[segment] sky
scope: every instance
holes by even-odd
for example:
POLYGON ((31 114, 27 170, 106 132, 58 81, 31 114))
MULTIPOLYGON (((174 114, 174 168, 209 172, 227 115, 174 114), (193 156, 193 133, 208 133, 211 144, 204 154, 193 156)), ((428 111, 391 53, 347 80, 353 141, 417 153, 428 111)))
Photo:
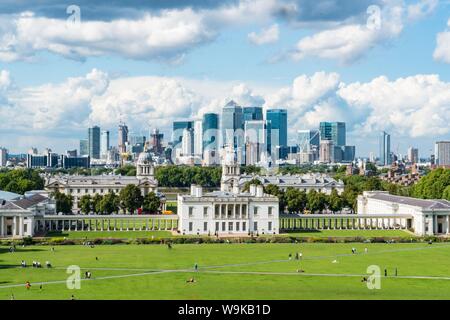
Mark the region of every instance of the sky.
POLYGON ((320 121, 345 121, 347 125, 347 144, 356 145, 357 156, 378 155, 378 133, 383 130, 391 134, 392 150, 404 154, 410 146, 418 147, 421 158, 429 156, 436 140, 450 140, 450 1, 446 0, 251 0, 212 0, 96 1, 80 0, 72 2, 3 0, 0 4, 0 144, 12 153, 27 152, 32 146, 42 150, 48 147, 57 152, 78 148, 80 139, 86 138, 88 127, 94 125, 111 131, 112 143, 116 144, 117 128, 120 121, 126 122, 134 134, 148 134, 149 130, 157 128, 164 132, 166 140, 170 138, 172 120, 200 119, 204 112, 218 112, 231 98, 243 106, 261 106, 265 108, 284 108, 288 110, 289 144, 296 144, 296 130, 318 128, 320 121))

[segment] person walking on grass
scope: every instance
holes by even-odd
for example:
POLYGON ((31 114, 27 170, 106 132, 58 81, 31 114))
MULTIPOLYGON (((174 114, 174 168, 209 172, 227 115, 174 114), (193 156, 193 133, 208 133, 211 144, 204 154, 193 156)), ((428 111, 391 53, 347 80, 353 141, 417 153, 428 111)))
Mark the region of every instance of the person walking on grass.
POLYGON ((198 271, 198 265, 196 262, 194 265, 194 270, 197 271, 198 271))

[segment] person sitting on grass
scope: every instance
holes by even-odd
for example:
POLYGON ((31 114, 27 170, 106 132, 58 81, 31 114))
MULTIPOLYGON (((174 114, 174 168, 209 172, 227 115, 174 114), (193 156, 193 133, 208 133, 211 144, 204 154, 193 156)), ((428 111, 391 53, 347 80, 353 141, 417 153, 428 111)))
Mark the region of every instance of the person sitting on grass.
POLYGON ((23 259, 21 262, 21 267, 24 268, 26 267, 26 263, 23 259))
POLYGON ((31 287, 31 283, 28 281, 27 280, 25 286, 28 291, 31 287))
POLYGON ((302 273, 306 272, 302 269, 297 269, 296 273, 297 272, 298 273, 302 273))
POLYGON ((185 282, 190 283, 194 283, 197 281, 193 278, 195 277, 193 277, 189 279, 185 282))
POLYGON ((46 261, 46 266, 47 268, 51 268, 52 266, 50 262, 48 261, 46 261))
POLYGON ((365 277, 363 277, 361 281, 362 282, 366 282, 369 280, 365 277))

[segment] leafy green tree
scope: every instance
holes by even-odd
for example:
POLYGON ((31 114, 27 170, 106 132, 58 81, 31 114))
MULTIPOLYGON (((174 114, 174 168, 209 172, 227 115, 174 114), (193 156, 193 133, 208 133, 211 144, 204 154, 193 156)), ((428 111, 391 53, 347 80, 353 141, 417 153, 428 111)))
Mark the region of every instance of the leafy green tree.
POLYGON ((326 195, 313 189, 308 192, 307 197, 307 206, 309 210, 314 213, 317 212, 321 212, 326 208, 327 204, 327 200, 326 195))
POLYGON ((88 214, 93 211, 92 206, 92 200, 90 195, 88 194, 81 196, 79 203, 79 207, 82 213, 87 214, 88 214))
POLYGON ((67 195, 63 193, 59 192, 56 192, 52 194, 56 202, 56 209, 58 213, 61 212, 66 214, 68 213, 72 213, 73 202, 73 198, 71 195, 67 195))
POLYGON ((298 189, 292 187, 288 187, 286 190, 285 195, 285 199, 288 212, 293 213, 299 213, 303 212, 306 206, 307 202, 307 197, 305 192, 298 189))
POLYGON ((344 205, 344 202, 342 198, 338 193, 336 189, 333 189, 328 198, 328 207, 333 213, 338 212, 342 210, 344 205))
POLYGON ((433 170, 427 175, 421 178, 417 184, 412 188, 412 196, 419 198, 430 199, 442 199, 444 195, 444 191, 450 184, 450 169, 438 168, 433 170))
POLYGON ((450 185, 448 186, 444 189, 442 198, 450 201, 450 185))
POLYGON ((276 185, 272 184, 268 184, 268 185, 264 187, 264 192, 267 194, 273 195, 278 197, 279 201, 279 208, 280 212, 285 212, 286 206, 287 208, 286 196, 285 192, 282 190, 276 185))
POLYGON ((137 186, 130 184, 121 190, 119 196, 122 208, 132 214, 139 208, 141 207, 143 202, 143 198, 140 190, 137 186))
POLYGON ((250 185, 262 185, 261 181, 255 178, 254 178, 249 181, 247 181, 244 185, 242 189, 243 192, 248 192, 250 189, 250 185))
POLYGON ((100 204, 103 197, 100 194, 96 193, 92 198, 92 208, 94 212, 95 213, 97 214, 102 213, 100 204))
POLYGON ((111 214, 115 213, 119 211, 120 200, 118 195, 117 195, 113 192, 109 192, 103 196, 99 204, 99 211, 104 214, 111 214))
POLYGON ((142 207, 144 212, 155 213, 157 213, 160 207, 161 203, 160 198, 153 192, 149 192, 144 198, 142 207))

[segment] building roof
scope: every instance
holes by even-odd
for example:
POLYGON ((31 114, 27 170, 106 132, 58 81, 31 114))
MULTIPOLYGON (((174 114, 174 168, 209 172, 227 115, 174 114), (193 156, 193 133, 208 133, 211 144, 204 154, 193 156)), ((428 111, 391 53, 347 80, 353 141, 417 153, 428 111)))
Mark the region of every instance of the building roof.
POLYGON ((419 207, 423 209, 430 210, 450 210, 450 201, 442 199, 420 199, 408 197, 401 196, 391 195, 386 192, 368 192, 364 194, 370 198, 385 201, 412 206, 419 207))
POLYGON ((38 204, 43 201, 48 199, 48 198, 39 194, 34 194, 32 196, 15 200, 11 200, 6 202, 5 205, 0 206, 0 210, 25 210, 33 206, 38 204))
POLYGON ((323 174, 315 174, 309 173, 305 174, 291 175, 290 174, 284 175, 244 175, 240 177, 239 182, 240 186, 253 179, 258 179, 261 183, 265 185, 269 184, 273 184, 277 185, 281 187, 290 187, 288 186, 297 187, 301 186, 308 187, 317 187, 321 186, 324 187, 328 186, 333 187, 344 187, 343 181, 338 181, 331 177, 327 175, 323 174))
POLYGON ((104 175, 92 176, 79 176, 76 175, 72 176, 66 176, 51 178, 47 181, 46 187, 50 186, 55 183, 58 183, 69 186, 81 186, 79 187, 96 185, 103 186, 118 186, 132 184, 139 185, 147 182, 154 185, 158 184, 157 180, 151 177, 147 177, 139 179, 135 176, 104 175))
POLYGON ((1 200, 5 200, 10 201, 8 200, 13 200, 17 199, 21 197, 21 195, 16 193, 5 191, 1 191, 0 189, 0 198, 1 200))

